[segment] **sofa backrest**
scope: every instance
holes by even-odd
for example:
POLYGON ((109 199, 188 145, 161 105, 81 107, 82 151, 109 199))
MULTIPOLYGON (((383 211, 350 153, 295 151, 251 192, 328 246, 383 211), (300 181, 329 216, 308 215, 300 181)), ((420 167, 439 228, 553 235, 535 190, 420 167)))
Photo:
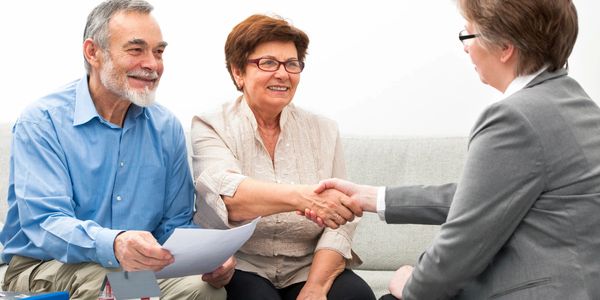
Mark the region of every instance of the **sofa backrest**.
MULTIPOLYGON (((454 182, 459 178, 467 148, 467 138, 430 137, 424 138, 377 137, 344 137, 343 142, 349 180, 363 184, 392 186, 397 185, 412 185, 417 184, 430 185, 454 182)), ((414 263, 420 254, 429 244, 438 230, 438 226, 404 225, 389 225, 379 220, 375 214, 365 214, 357 228, 353 247, 355 252, 362 258, 364 263, 357 269, 374 270, 394 270, 400 265, 414 263)), ((7 124, 0 124, 0 224, 5 221, 7 202, 8 168, 11 138, 11 126, 7 124)))
MULTIPOLYGON (((463 137, 426 137, 412 138, 390 137, 345 137, 343 140, 347 170, 349 180, 359 183, 380 186, 411 185, 434 185, 457 181, 462 171, 467 148, 467 139, 463 137)), ((356 269, 371 270, 395 270, 400 266, 406 264, 414 264, 420 255, 430 243, 439 230, 439 226, 425 225, 391 225, 379 220, 377 214, 364 214, 357 228, 354 239, 353 250, 362 258, 363 264, 356 269)))

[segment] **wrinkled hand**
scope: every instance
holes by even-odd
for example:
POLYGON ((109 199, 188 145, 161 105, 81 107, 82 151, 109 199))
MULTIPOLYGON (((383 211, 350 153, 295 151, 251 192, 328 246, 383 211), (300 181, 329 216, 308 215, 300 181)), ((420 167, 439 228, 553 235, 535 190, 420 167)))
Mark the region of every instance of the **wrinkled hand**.
POLYGON ((235 272, 235 267, 237 263, 236 259, 232 256, 221 266, 212 272, 208 273, 202 275, 202 280, 208 283, 215 288, 221 288, 229 283, 235 272))
MULTIPOLYGON (((351 206, 359 208, 351 210, 358 216, 362 216, 362 211, 376 211, 376 205, 377 187, 358 185, 354 183, 344 180, 334 178, 321 181, 314 192, 318 194, 334 189, 344 194, 349 197, 350 201, 345 202, 344 205, 348 202, 351 206), (355 212, 360 211, 360 214, 355 212)), ((307 209, 303 211, 299 211, 298 214, 306 216, 309 219, 321 226, 326 225, 324 219, 314 211, 307 209)))
POLYGON ((325 190, 315 194, 314 190, 318 187, 308 187, 312 190, 308 191, 306 197, 310 206, 304 209, 309 212, 321 220, 320 226, 327 226, 334 229, 354 219, 355 215, 362 216, 362 210, 358 204, 353 201, 347 196, 338 190, 332 189, 325 190))
POLYGON ((123 271, 137 271, 146 270, 159 271, 168 265, 174 262, 174 259, 170 252, 162 247, 150 233, 145 231, 126 231, 118 234, 114 241, 114 250, 115 256, 120 263, 123 271))
POLYGON ((400 300, 402 300, 402 293, 405 286, 407 282, 412 275, 414 268, 408 265, 406 265, 399 268, 395 273, 390 281, 388 288, 392 295, 400 300))
POLYGON ((313 289, 306 285, 305 285, 300 292, 296 299, 297 300, 327 300, 327 295, 321 291, 317 289, 313 289))

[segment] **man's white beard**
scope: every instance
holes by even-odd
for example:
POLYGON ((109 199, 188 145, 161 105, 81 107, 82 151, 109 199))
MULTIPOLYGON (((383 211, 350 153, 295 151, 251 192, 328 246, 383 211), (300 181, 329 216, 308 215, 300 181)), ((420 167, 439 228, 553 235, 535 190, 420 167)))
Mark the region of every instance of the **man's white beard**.
MULTIPOLYGON (((120 76, 116 72, 109 53, 106 53, 105 57, 107 58, 100 72, 100 79, 103 85, 108 89, 122 98, 126 99, 139 106, 143 107, 147 107, 155 103, 155 91, 146 86, 142 91, 135 90, 129 87, 129 85, 125 76, 122 83, 119 82, 120 76)), ((127 75, 133 75, 133 74, 145 77, 155 78, 159 77, 156 72, 149 72, 141 70, 129 72, 127 75)))

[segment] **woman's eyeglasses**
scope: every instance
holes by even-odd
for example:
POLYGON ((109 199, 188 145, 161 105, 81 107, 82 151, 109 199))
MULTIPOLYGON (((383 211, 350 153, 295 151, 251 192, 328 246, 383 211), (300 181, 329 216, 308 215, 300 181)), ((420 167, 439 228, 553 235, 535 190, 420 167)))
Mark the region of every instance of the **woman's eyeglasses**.
POLYGON ((461 42, 464 46, 469 46, 471 45, 473 41, 472 39, 473 39, 480 36, 480 34, 469 34, 466 29, 465 31, 464 29, 460 31, 458 37, 461 42))
POLYGON ((295 74, 301 73, 304 68, 304 62, 300 61, 296 59, 283 62, 272 58, 258 58, 256 59, 251 59, 247 60, 247 63, 251 63, 256 64, 259 69, 265 71, 270 72, 274 72, 278 70, 282 64, 288 73, 295 74))

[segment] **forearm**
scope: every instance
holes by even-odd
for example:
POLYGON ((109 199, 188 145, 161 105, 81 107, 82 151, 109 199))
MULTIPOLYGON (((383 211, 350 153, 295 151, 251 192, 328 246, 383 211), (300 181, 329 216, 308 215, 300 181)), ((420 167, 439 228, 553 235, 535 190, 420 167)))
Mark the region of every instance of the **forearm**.
POLYGON ((279 184, 260 181, 250 178, 245 178, 239 185, 235 193, 232 197, 224 196, 222 197, 225 203, 228 213, 230 221, 240 221, 249 220, 261 216, 266 216, 278 213, 300 210, 310 207, 311 202, 306 197, 311 191, 310 186, 302 185, 279 184))
POLYGON ((329 291, 336 277, 344 271, 346 264, 344 257, 336 251, 328 249, 320 249, 315 254, 304 289, 310 289, 318 291, 323 295, 326 295, 329 291))
MULTIPOLYGON (((115 257, 113 246, 114 238, 121 231, 104 228, 94 222, 88 221, 83 221, 67 216, 47 218, 37 225, 33 224, 22 228, 30 240, 48 256, 52 258, 66 263, 95 262, 107 267, 118 267, 119 264, 115 257)), ((27 216, 22 218, 26 221, 27 216)))

